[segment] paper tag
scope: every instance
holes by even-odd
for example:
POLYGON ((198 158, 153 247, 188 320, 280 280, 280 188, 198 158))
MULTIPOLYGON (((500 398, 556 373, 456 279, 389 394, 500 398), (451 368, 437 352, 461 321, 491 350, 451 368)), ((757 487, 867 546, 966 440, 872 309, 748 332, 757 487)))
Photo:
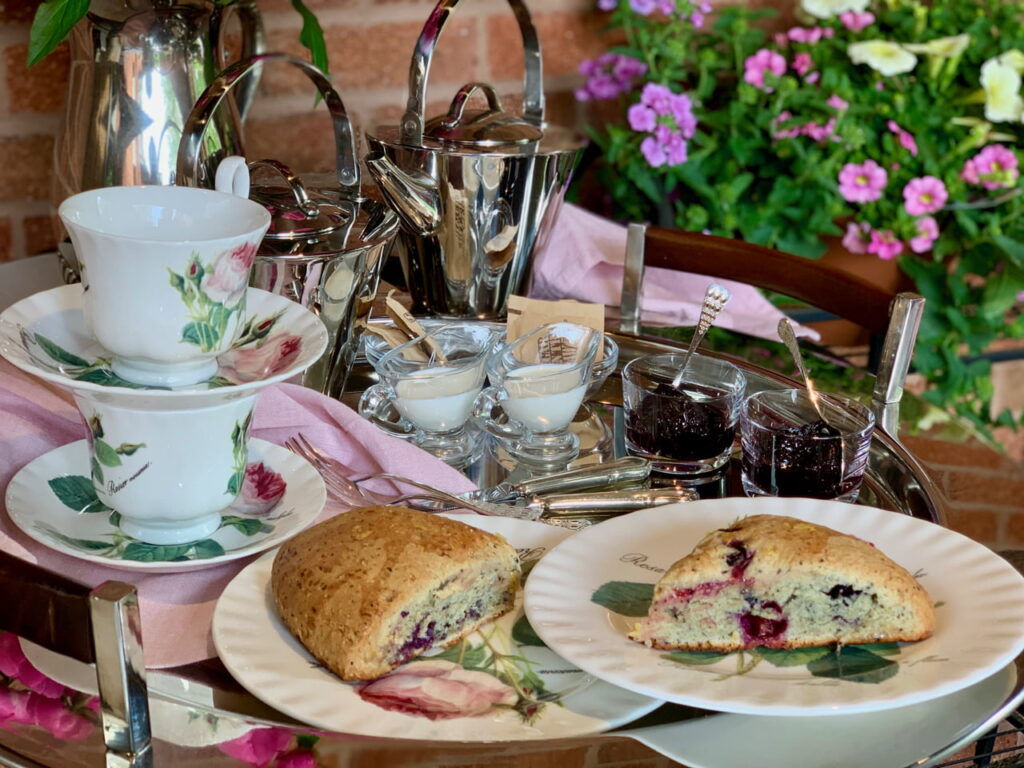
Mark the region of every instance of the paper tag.
MULTIPOLYGON (((605 319, 605 308, 603 304, 584 303, 573 300, 561 300, 553 301, 534 299, 514 295, 509 297, 506 339, 509 343, 542 325, 558 322, 568 322, 592 328, 603 335, 605 319)), ((603 358, 603 343, 598 346, 595 362, 603 358)))
MULTIPOLYGON (((385 310, 396 326, 407 334, 410 339, 424 335, 426 331, 410 312, 393 297, 394 289, 388 295, 385 301, 385 310)), ((441 364, 446 364, 447 360, 442 351, 433 338, 427 337, 421 343, 429 357, 441 364)))
MULTIPOLYGON (((363 332, 381 338, 393 349, 411 340, 403 331, 397 328, 375 324, 367 324, 363 332)), ((427 362, 428 356, 420 345, 412 345, 403 350, 403 357, 408 360, 416 362, 427 362)))

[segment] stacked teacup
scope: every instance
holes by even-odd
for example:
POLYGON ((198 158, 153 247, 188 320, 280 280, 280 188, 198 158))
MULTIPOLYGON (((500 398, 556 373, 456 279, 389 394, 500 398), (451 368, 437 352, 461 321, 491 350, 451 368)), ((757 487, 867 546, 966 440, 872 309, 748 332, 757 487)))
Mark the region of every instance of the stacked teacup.
POLYGON ((248 287, 250 269, 271 217, 262 206, 243 198, 193 187, 104 187, 65 199, 59 210, 81 266, 82 285, 52 289, 15 305, 3 314, 19 324, 17 345, 6 331, 0 351, 17 366, 69 388, 87 425, 92 484, 99 501, 118 513, 122 533, 149 544, 179 544, 205 538, 221 525, 221 512, 233 502, 245 479, 249 425, 258 396, 267 385, 296 375, 322 355, 327 334, 319 320, 297 303, 248 287), (45 305, 85 322, 81 333, 98 357, 70 351, 46 335, 45 305))

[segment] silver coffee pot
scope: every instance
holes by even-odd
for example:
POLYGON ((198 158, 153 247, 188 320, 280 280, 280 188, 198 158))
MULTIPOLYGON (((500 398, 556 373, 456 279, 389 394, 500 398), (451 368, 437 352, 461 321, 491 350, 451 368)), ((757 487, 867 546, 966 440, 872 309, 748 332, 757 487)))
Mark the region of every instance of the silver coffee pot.
MULTIPOLYGON (((304 60, 283 54, 261 54, 234 64, 219 75, 198 100, 184 127, 177 165, 178 184, 204 186, 198 158, 207 127, 225 95, 254 71, 271 62, 284 62, 301 69, 319 89, 334 125, 337 176, 321 188, 306 184, 284 164, 274 160, 259 160, 246 165, 253 175, 269 173, 271 183, 253 184, 247 196, 266 207, 273 218, 254 261, 250 285, 290 298, 316 313, 329 331, 327 351, 304 375, 303 384, 336 398, 341 396, 359 343, 361 330, 377 291, 381 267, 389 255, 399 228, 397 215, 386 205, 363 195, 354 133, 341 99, 323 72, 304 60)), ((214 181, 221 182, 219 168, 214 181)))
POLYGON ((585 142, 579 132, 545 123, 540 43, 528 11, 522 0, 509 0, 523 39, 525 59, 523 115, 507 112, 493 86, 473 82, 459 89, 447 114, 425 121, 424 108, 429 65, 445 22, 460 0, 440 0, 422 30, 411 62, 408 101, 400 126, 385 127, 367 138, 371 151, 365 162, 379 189, 403 221, 397 249, 415 309, 450 318, 500 319, 506 315, 508 297, 527 287, 533 254, 543 246, 567 191, 572 171, 585 142), (469 108, 468 103, 477 90, 487 98, 487 109, 469 108))

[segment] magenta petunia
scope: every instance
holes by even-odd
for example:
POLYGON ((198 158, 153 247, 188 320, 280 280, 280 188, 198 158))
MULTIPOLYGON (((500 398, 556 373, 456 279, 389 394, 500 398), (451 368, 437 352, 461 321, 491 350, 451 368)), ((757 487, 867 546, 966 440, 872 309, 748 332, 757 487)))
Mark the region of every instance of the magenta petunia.
POLYGON ((874 23, 876 19, 873 13, 869 12, 862 12, 846 11, 839 15, 840 22, 849 30, 854 32, 858 32, 874 23))
POLYGON ((974 157, 967 160, 961 173, 961 177, 970 184, 980 185, 989 190, 1014 187, 1019 176, 1019 162, 1015 153, 1006 147, 998 144, 991 144, 981 149, 974 157))
POLYGON ((948 199, 948 193, 944 183, 939 179, 933 176, 925 176, 912 179, 903 189, 904 205, 906 212, 912 216, 920 216, 935 213, 943 207, 948 199))
POLYGON ((840 112, 844 111, 849 108, 849 103, 838 95, 833 93, 826 102, 827 105, 840 112))
POLYGON ((938 225, 934 217, 926 216, 917 220, 915 224, 917 235, 909 240, 909 248, 916 253, 924 253, 930 250, 939 234, 938 225))
POLYGON ((903 250, 903 243, 895 237, 894 233, 890 230, 872 230, 870 236, 870 241, 867 246, 867 252, 875 255, 884 260, 890 260, 901 254, 903 250))
POLYGON ((824 30, 820 27, 813 27, 809 28, 801 27, 793 27, 788 30, 786 34, 789 40, 799 43, 803 43, 814 44, 820 41, 824 35, 824 30))
POLYGON ((847 163, 841 170, 838 177, 840 193, 847 202, 861 203, 871 202, 879 199, 888 182, 888 176, 886 170, 870 159, 861 164, 847 163))
POLYGON ((918 153, 918 148, 914 136, 901 127, 893 120, 887 121, 887 128, 896 135, 899 144, 910 152, 912 156, 916 157, 918 153))
POLYGON ((802 77, 806 75, 814 66, 814 61, 810 54, 806 52, 801 52, 795 55, 792 65, 792 68, 802 77))
POLYGON ((744 81, 751 84, 760 89, 770 93, 774 90, 766 85, 766 74, 770 73, 778 77, 784 76, 786 69, 786 59, 780 54, 767 48, 762 48, 745 60, 744 67, 744 81))
POLYGON ((851 222, 847 224, 847 229, 841 243, 850 253, 857 254, 863 254, 867 253, 867 249, 868 241, 866 237, 870 231, 870 227, 865 223, 857 223, 851 222))
POLYGON ((587 82, 575 91, 576 100, 583 101, 612 99, 632 91, 636 80, 647 72, 647 65, 632 57, 611 53, 605 53, 595 59, 584 60, 579 66, 579 73, 587 77, 587 82))

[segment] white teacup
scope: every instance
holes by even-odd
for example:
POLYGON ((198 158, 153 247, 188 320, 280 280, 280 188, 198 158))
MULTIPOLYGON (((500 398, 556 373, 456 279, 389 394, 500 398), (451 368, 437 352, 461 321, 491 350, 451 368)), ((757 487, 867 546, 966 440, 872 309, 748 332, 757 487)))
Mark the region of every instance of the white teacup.
POLYGON ((89 429, 91 476, 99 500, 120 514, 119 528, 126 534, 149 544, 170 545, 204 539, 221 525, 221 511, 232 503, 242 486, 247 460, 247 432, 258 393, 227 399, 218 393, 185 402, 156 397, 111 398, 108 394, 77 391, 73 395, 89 429))
POLYGON ((239 197, 203 189, 173 186, 128 186, 99 188, 77 194, 63 201, 58 212, 69 233, 82 269, 85 321, 91 334, 114 355, 113 368, 118 375, 132 382, 153 386, 193 385, 214 375, 217 367, 216 356, 231 347, 244 320, 246 288, 253 261, 271 217, 261 205, 239 197))

